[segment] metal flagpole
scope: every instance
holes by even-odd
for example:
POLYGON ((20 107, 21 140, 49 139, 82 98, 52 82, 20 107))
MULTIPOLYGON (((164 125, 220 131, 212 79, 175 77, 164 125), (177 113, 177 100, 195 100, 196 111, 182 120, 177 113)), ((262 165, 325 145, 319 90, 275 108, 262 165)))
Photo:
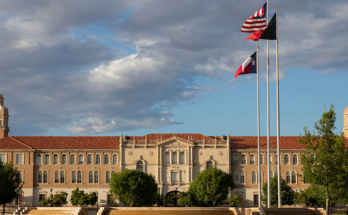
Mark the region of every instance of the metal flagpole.
MULTIPOLYGON (((267 160, 266 158, 267 162, 267 207, 270 208, 271 200, 271 190, 270 181, 271 183, 270 176, 270 114, 269 95, 269 40, 267 40, 267 160)), ((268 15, 269 8, 269 4, 268 0, 267 1, 267 25, 269 21, 269 13, 268 15)))
POLYGON ((256 66, 257 72, 257 116, 258 140, 258 177, 257 175, 258 181, 258 203, 260 209, 261 207, 261 168, 260 149, 260 118, 259 99, 259 54, 258 47, 259 45, 257 44, 256 60, 257 62, 256 66))
POLYGON ((277 92, 277 152, 278 156, 277 160, 278 164, 278 208, 281 208, 281 176, 280 157, 280 120, 279 101, 279 67, 278 48, 278 21, 277 14, 278 8, 276 5, 276 76, 277 84, 276 82, 277 92))

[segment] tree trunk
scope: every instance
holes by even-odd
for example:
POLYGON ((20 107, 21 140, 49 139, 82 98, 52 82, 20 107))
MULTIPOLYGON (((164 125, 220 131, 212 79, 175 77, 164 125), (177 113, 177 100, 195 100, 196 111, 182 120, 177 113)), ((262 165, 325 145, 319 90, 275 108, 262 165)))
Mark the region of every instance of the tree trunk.
POLYGON ((326 213, 329 215, 330 214, 329 211, 329 198, 326 198, 326 213))
POLYGON ((3 205, 3 212, 5 215, 5 202, 3 205))

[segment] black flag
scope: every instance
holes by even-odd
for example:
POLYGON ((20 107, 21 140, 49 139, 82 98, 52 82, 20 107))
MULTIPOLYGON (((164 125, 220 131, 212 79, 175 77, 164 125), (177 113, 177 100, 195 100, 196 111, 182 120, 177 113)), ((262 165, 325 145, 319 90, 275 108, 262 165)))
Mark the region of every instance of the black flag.
POLYGON ((261 35, 259 39, 271 40, 275 40, 277 39, 276 30, 276 14, 274 14, 274 15, 270 21, 267 28, 264 31, 261 35))

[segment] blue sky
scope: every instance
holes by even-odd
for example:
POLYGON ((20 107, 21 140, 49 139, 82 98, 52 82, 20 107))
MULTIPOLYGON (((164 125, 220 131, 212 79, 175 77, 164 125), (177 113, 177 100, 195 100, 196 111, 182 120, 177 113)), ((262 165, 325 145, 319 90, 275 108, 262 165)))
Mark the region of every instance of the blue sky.
MULTIPOLYGON (((240 27, 245 20, 261 7, 264 2, 250 0, 242 1, 162 1, 158 0, 124 1, 107 0, 100 2, 86 0, 66 1, 25 1, 5 1, 0 3, 0 43, 2 47, 0 51, 0 92, 5 96, 5 104, 10 110, 10 135, 16 136, 33 135, 86 135, 111 136, 123 133, 129 135, 145 135, 149 133, 201 133, 207 135, 257 136, 256 111, 256 75, 247 75, 234 78, 234 74, 244 60, 254 52, 256 44, 260 44, 260 85, 261 135, 266 135, 266 41, 244 41, 249 34, 240 32, 240 27)), ((347 35, 348 3, 340 0, 332 1, 299 0, 279 2, 279 36, 281 136, 294 136, 303 134, 303 127, 307 126, 311 131, 324 110, 324 104, 328 109, 332 103, 337 113, 336 132, 341 132, 343 127, 343 109, 348 106, 348 95, 345 91, 348 78, 348 43, 343 35, 347 35)), ((275 41, 270 41, 270 82, 271 136, 276 134, 275 41)), ((270 8, 276 7, 276 1, 270 0, 270 8)))

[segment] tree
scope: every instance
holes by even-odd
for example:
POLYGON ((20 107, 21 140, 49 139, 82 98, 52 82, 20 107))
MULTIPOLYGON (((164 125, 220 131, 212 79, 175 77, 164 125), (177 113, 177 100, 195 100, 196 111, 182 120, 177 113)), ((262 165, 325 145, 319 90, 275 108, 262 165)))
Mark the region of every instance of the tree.
MULTIPOLYGON (((282 205, 292 205, 294 201, 294 192, 284 179, 281 179, 281 201, 282 205)), ((278 205, 278 175, 275 175, 271 180, 271 205, 278 205)), ((262 191, 264 195, 262 199, 263 203, 263 204, 267 205, 267 198, 268 194, 267 187, 267 183, 264 183, 264 185, 262 189, 262 191)))
POLYGON ((195 200, 194 199, 194 195, 192 193, 188 192, 180 192, 180 194, 179 203, 185 205, 185 206, 187 205, 191 206, 194 205, 195 200))
POLYGON ((68 194, 66 192, 62 192, 59 194, 49 196, 51 197, 46 198, 40 202, 40 205, 41 207, 50 205, 52 207, 61 207, 63 205, 67 204, 67 198, 68 194))
POLYGON ((92 193, 86 196, 88 196, 89 205, 93 206, 97 203, 98 199, 97 194, 94 192, 92 193))
POLYGON ((235 195, 230 197, 227 201, 230 206, 233 207, 239 207, 243 205, 243 201, 242 197, 238 196, 240 195, 235 194, 235 195))
POLYGON ((22 180, 19 172, 17 172, 17 168, 14 168, 12 163, 2 163, 0 160, 0 204, 3 204, 3 213, 5 213, 5 204, 10 203, 18 196, 21 191, 22 185, 22 180))
POLYGON ((316 205, 320 207, 324 207, 326 203, 325 195, 323 190, 318 187, 314 185, 311 186, 304 190, 301 189, 300 191, 295 193, 296 194, 295 197, 297 203, 300 204, 313 207, 315 205, 316 205))
POLYGON ((227 196, 234 186, 234 183, 232 175, 226 173, 221 170, 216 168, 211 167, 207 168, 198 174, 195 180, 190 184, 189 192, 193 194, 197 205, 201 206, 214 206, 221 205, 227 198, 227 196))
POLYGON ((333 132, 335 128, 336 114, 333 108, 333 104, 328 112, 325 108, 325 110, 321 118, 314 126, 317 134, 313 131, 313 133, 308 131, 307 127, 304 128, 305 136, 299 139, 299 144, 306 144, 306 152, 301 155, 301 162, 303 165, 302 170, 307 182, 315 186, 323 191, 326 202, 326 210, 329 211, 329 206, 332 200, 343 199, 347 196, 347 189, 345 189, 348 185, 348 157, 347 151, 345 148, 345 143, 343 133, 338 135, 333 132))
POLYGON ((175 196, 174 193, 168 193, 170 194, 166 195, 166 203, 174 203, 175 196))
POLYGON ((79 190, 79 187, 76 188, 76 189, 72 191, 71 199, 70 200, 72 204, 72 205, 77 206, 77 205, 82 206, 95 205, 98 200, 98 198, 95 192, 94 192, 91 194, 85 194, 83 190, 79 190))
POLYGON ((115 174, 112 174, 110 182, 110 191, 116 196, 118 196, 119 200, 131 206, 150 206, 156 204, 158 197, 157 193, 158 189, 154 176, 145 173, 139 170, 133 170, 125 169, 120 172, 115 174))

